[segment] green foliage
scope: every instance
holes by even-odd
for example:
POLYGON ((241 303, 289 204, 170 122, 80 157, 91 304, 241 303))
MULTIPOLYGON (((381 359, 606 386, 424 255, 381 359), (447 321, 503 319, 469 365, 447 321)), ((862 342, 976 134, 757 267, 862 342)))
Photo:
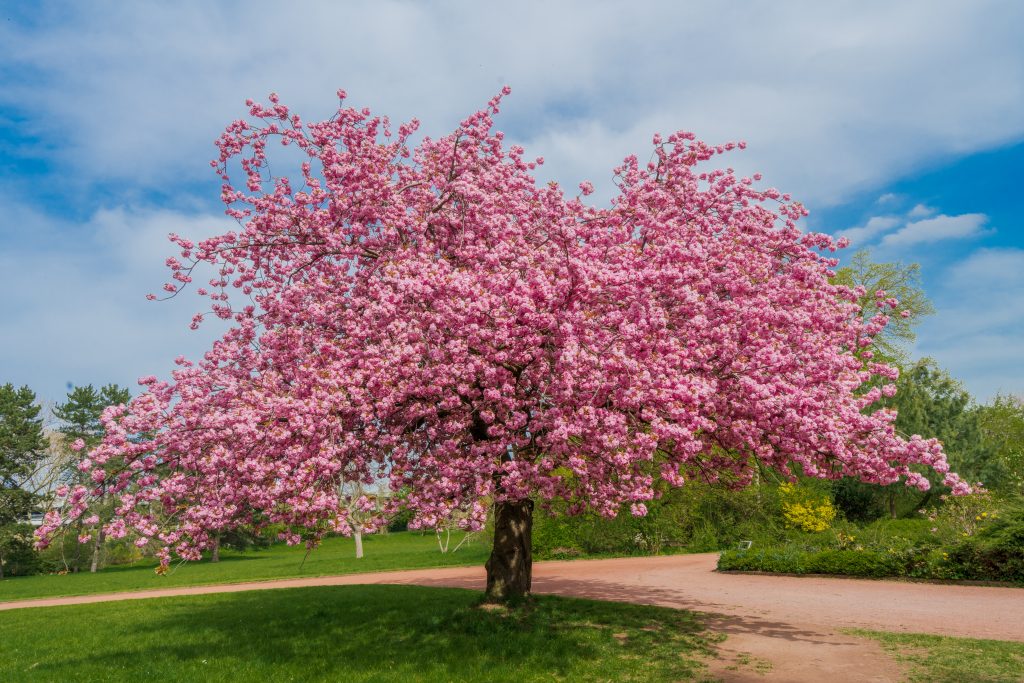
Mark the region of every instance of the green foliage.
POLYGON ((882 519, 862 527, 847 523, 825 533, 791 534, 783 541, 754 546, 748 550, 732 550, 722 553, 718 569, 803 574, 829 574, 871 577, 903 577, 927 579, 996 581, 1024 583, 1024 501, 998 501, 987 493, 969 496, 947 498, 941 506, 927 510, 927 515, 911 519, 882 519))
MULTIPOLYGON (((983 438, 982 425, 983 411, 972 404, 973 399, 967 390, 931 359, 924 358, 906 367, 897 381, 897 393, 892 397, 881 401, 877 406, 898 410, 895 428, 904 435, 918 434, 925 438, 937 438, 941 440, 952 469, 969 481, 981 481, 1001 487, 1006 475, 995 448, 983 438)), ((922 467, 919 471, 932 482, 932 490, 923 493, 899 483, 883 487, 850 479, 838 480, 833 487, 833 496, 837 505, 849 520, 868 521, 885 514, 895 518, 915 514, 917 510, 933 502, 935 495, 943 491, 941 476, 922 467)))
POLYGON ((898 315, 892 316, 888 325, 872 346, 876 361, 903 365, 908 359, 907 347, 916 339, 914 328, 921 318, 934 313, 934 308, 924 292, 921 282, 919 264, 887 263, 875 263, 871 261, 870 251, 861 250, 853 254, 849 265, 838 270, 832 282, 852 287, 863 286, 866 292, 859 300, 862 318, 869 319, 879 312, 875 293, 879 290, 884 290, 888 296, 898 299, 900 303, 898 311, 909 310, 911 314, 907 319, 898 315))
POLYGON ((984 442, 994 454, 996 462, 992 466, 997 469, 1000 476, 996 479, 982 479, 989 488, 1018 495, 1024 495, 1024 399, 1018 396, 997 395, 991 404, 977 408, 980 431, 984 442))
POLYGON ((740 491, 730 490, 723 486, 692 482, 683 487, 666 491, 661 498, 647 503, 648 515, 635 518, 625 505, 616 518, 608 519, 595 515, 565 516, 558 507, 548 512, 540 510, 534 515, 533 550, 538 559, 582 556, 658 554, 683 549, 694 552, 711 551, 733 546, 740 540, 778 538, 783 532, 783 522, 778 513, 777 491, 774 485, 762 484, 740 491))
POLYGON ((42 428, 42 420, 39 416, 41 409, 35 402, 35 394, 26 386, 15 388, 11 383, 0 386, 0 487, 6 489, 18 488, 32 473, 36 464, 42 457, 47 445, 42 428))
MULTIPOLYGON (((952 469, 969 481, 984 481, 988 483, 999 477, 999 472, 991 466, 998 461, 993 450, 986 445, 982 438, 979 412, 972 407, 972 397, 962 384, 953 378, 932 359, 924 358, 904 369, 897 383, 897 394, 881 403, 886 407, 897 409, 898 415, 895 426, 903 435, 918 434, 926 438, 937 438, 941 440, 952 469)), ((933 476, 933 483, 940 484, 938 478, 933 476)))
POLYGON ((44 455, 48 444, 43 434, 40 407, 35 404, 35 394, 26 386, 17 389, 10 383, 0 386, 0 580, 7 575, 29 573, 35 569, 35 562, 30 560, 32 542, 25 540, 25 522, 35 503, 36 497, 24 488, 44 455))
POLYGON ((34 528, 27 524, 7 524, 0 527, 0 563, 2 563, 2 570, 0 576, 24 576, 35 574, 40 568, 39 558, 33 548, 34 539, 33 534, 34 528))
MULTIPOLYGON (((52 596, 73 595, 256 581, 284 578, 310 577, 426 567, 482 565, 488 556, 490 547, 488 542, 468 542, 456 553, 441 554, 434 533, 403 532, 384 535, 368 535, 363 538, 367 556, 357 561, 354 557, 354 541, 349 537, 328 537, 320 547, 308 552, 304 546, 288 546, 280 542, 258 553, 245 553, 223 548, 218 564, 202 561, 174 564, 166 576, 155 575, 156 560, 145 558, 132 565, 109 567, 98 573, 72 573, 64 575, 40 575, 15 578, 0 582, 0 601, 52 596)), ((46 559, 55 562, 51 571, 64 571, 56 548, 46 559)), ((78 544, 68 537, 68 551, 72 552, 78 544)), ((453 532, 452 543, 457 544, 462 537, 453 532)))
POLYGON ((0 650, 0 681, 200 681, 210 683, 234 681, 467 682, 629 681, 642 682, 697 680, 720 638, 706 631, 694 613, 661 607, 539 596, 517 609, 481 609, 478 591, 407 586, 338 586, 235 593, 4 612, 0 650))
MULTIPOLYGON (((108 384, 97 390, 91 385, 73 387, 68 393, 66 402, 56 405, 53 414, 63 422, 58 429, 64 436, 64 447, 66 455, 60 476, 62 483, 73 485, 91 485, 84 473, 78 468, 78 464, 88 451, 102 441, 105 431, 100 418, 104 409, 111 405, 127 403, 131 397, 130 391, 115 384, 108 384), (79 438, 85 443, 85 450, 78 452, 71 451, 69 445, 79 438)), ((115 507, 114 502, 102 494, 94 499, 84 516, 96 515, 100 521, 100 528, 95 532, 98 536, 91 545, 87 554, 80 548, 62 555, 62 560, 71 571, 80 571, 85 563, 86 554, 91 558, 90 566, 95 570, 105 564, 138 560, 133 551, 122 544, 111 544, 104 541, 102 527, 111 517, 115 507)), ((119 459, 112 459, 105 464, 108 472, 122 465, 119 459)), ((77 525, 71 528, 76 538, 82 531, 81 525, 77 525)))
POLYGON ((1024 666, 1024 643, 989 640, 948 637, 924 634, 893 633, 859 630, 849 630, 852 634, 874 639, 880 642, 885 649, 900 661, 910 664, 909 683, 960 683, 967 681, 982 683, 1019 683, 1024 666))
POLYGON ((858 534, 862 543, 884 543, 886 539, 897 538, 906 539, 920 545, 934 545, 936 541, 936 534, 930 530, 936 525, 930 520, 919 515, 913 518, 902 518, 894 519, 884 518, 875 521, 854 532, 858 534))
POLYGON ((1017 499, 1004 505, 997 514, 975 532, 953 547, 949 553, 950 563, 960 567, 963 575, 968 578, 1024 583, 1024 501, 1017 499))
POLYGON ((409 523, 411 520, 413 515, 412 511, 403 508, 389 520, 387 530, 390 532, 398 532, 407 531, 409 523))
POLYGON ((752 549, 747 551, 731 550, 723 552, 718 563, 718 570, 765 571, 775 573, 802 574, 831 574, 879 578, 907 574, 898 557, 879 551, 825 549, 821 550, 802 550, 788 545, 781 548, 752 549))
POLYGON ((942 506, 930 508, 921 511, 932 524, 933 534, 938 541, 947 544, 956 543, 973 536, 999 516, 998 503, 990 493, 984 491, 962 496, 941 496, 942 506))
POLYGON ((223 532, 220 542, 222 548, 229 548, 241 552, 266 549, 273 545, 276 532, 272 531, 269 533, 265 530, 258 530, 247 527, 237 527, 223 532))
POLYGON ((74 387, 67 395, 67 401, 54 407, 54 413, 63 423, 59 430, 70 442, 80 437, 85 442, 88 449, 99 444, 105 432, 99 418, 107 406, 127 403, 131 398, 130 390, 114 384, 108 384, 97 390, 91 385, 74 387))

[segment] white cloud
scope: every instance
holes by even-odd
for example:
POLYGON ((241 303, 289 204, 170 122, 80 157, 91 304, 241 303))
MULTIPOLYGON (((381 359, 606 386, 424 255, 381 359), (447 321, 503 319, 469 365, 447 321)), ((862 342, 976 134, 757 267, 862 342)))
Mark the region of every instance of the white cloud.
POLYGON ((922 243, 927 243, 951 239, 962 239, 979 236, 987 233, 984 227, 988 220, 987 215, 980 213, 971 213, 952 216, 942 214, 934 217, 908 223, 898 231, 886 235, 881 242, 886 246, 906 246, 922 243))
POLYGON ((893 216, 877 216, 869 219, 864 226, 849 229, 842 231, 839 235, 848 239, 854 247, 859 247, 901 224, 901 220, 893 216))
POLYGON ((32 74, 0 91, 0 101, 26 113, 25 131, 52 141, 64 164, 91 177, 159 185, 182 178, 207 178, 212 141, 226 123, 242 113, 241 101, 276 89, 307 118, 329 114, 336 87, 347 87, 356 105, 369 105, 398 119, 419 116, 432 135, 449 130, 508 81, 515 91, 500 125, 549 161, 548 173, 570 186, 584 176, 607 188, 610 166, 627 151, 645 153, 654 130, 689 129, 712 141, 746 138, 751 149, 725 163, 765 172, 766 180, 812 205, 840 201, 854 191, 880 184, 930 161, 1000 144, 1024 135, 1024 69, 1017 28, 1024 20, 1021 3, 917 2, 802 5, 639 3, 627 10, 613 2, 526 2, 480 12, 463 3, 305 3, 300 11, 282 3, 90 3, 45 7, 31 29, 7 21, 0 31, 5 72, 32 74))
POLYGON ((917 350, 920 354, 934 357, 956 377, 962 378, 975 396, 984 402, 999 392, 1024 393, 1024 364, 1020 361, 1024 352, 1024 254, 1024 249, 1006 248, 978 249, 964 259, 951 265, 945 272, 935 296, 937 314, 922 323, 917 350))
MULTIPOLYGON (((60 222, 40 209, 0 200, 0 285, 6 293, 0 317, 0 378, 59 390, 65 381, 130 382, 139 374, 159 373, 179 351, 198 355, 208 342, 185 328, 198 301, 191 297, 164 304, 146 303, 141 296, 162 284, 167 231, 200 236, 224 219, 195 209, 181 186, 205 181, 214 202, 218 188, 206 163, 223 126, 244 113, 243 100, 275 91, 306 120, 330 116, 337 87, 347 88, 352 103, 404 120, 417 115, 430 135, 444 134, 506 84, 514 86, 498 124, 533 155, 546 156, 542 179, 557 179, 569 190, 589 178, 604 199, 611 194, 610 170, 628 153, 648 154, 652 132, 687 129, 712 142, 745 138, 750 148, 722 159, 744 173, 762 170, 768 183, 791 193, 810 207, 839 202, 934 162, 1021 139, 1024 132, 1024 60, 1017 27, 1024 23, 1024 3, 901 2, 815 3, 634 3, 628 10, 616 2, 523 2, 481 11, 470 3, 308 2, 296 7, 269 2, 120 3, 99 1, 32 6, 33 22, 0 21, 0 105, 11 113, 24 139, 35 139, 55 182, 68 197, 87 196, 97 184, 123 192, 80 225, 60 222), (153 193, 168 197, 166 209, 140 208, 153 193)), ((901 245, 980 234, 983 219, 918 213, 896 215, 901 198, 890 193, 878 198, 880 215, 846 232, 857 241, 901 245)), ((934 343, 952 358, 970 354, 971 330, 989 335, 992 348, 1020 348, 1008 331, 985 332, 986 324, 1018 309, 992 303, 993 290, 976 292, 939 321, 969 320, 962 337, 936 336, 934 343)), ((949 275, 962 286, 1013 255, 980 253, 949 275)))
POLYGON ((960 290, 984 292, 995 298, 1004 300, 1012 295, 1017 290, 1024 292, 1024 249, 1008 248, 988 248, 975 251, 966 259, 958 263, 950 269, 950 284, 960 290))
POLYGON ((942 214, 935 216, 935 209, 923 204, 917 204, 903 216, 885 215, 871 217, 864 225, 840 231, 837 235, 848 238, 854 247, 862 247, 878 240, 883 247, 901 247, 922 243, 953 239, 962 239, 984 235, 994 231, 983 229, 988 220, 987 215, 979 213, 963 214, 952 216, 942 214))
MULTIPOLYGON (((158 291, 169 273, 163 266, 164 258, 175 253, 166 236, 171 231, 202 237, 227 228, 224 217, 128 207, 116 207, 97 211, 72 240, 67 238, 70 228, 64 226, 65 239, 52 240, 55 226, 31 222, 17 224, 21 230, 35 234, 35 240, 0 251, 0 287, 13 295, 5 298, 0 324, 0 380, 29 385, 49 401, 62 399, 67 381, 75 384, 116 382, 135 389, 135 379, 145 374, 168 374, 174 357, 183 353, 196 359, 207 349, 218 329, 216 322, 194 333, 187 328, 193 314, 205 307, 199 298, 188 293, 167 302, 145 302, 145 292, 158 291)), ((31 213, 8 203, 1 219, 5 230, 10 228, 8 216, 19 216, 19 221, 31 213)))
POLYGON ((923 204, 917 204, 906 214, 911 218, 922 218, 931 216, 935 213, 935 209, 923 204))

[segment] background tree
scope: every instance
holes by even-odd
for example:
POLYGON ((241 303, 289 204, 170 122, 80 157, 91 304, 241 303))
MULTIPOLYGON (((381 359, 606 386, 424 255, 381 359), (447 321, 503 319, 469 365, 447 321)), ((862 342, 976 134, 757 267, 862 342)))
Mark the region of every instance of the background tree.
POLYGON ((380 498, 375 487, 368 486, 357 477, 347 477, 343 474, 339 477, 338 490, 338 499, 341 513, 338 523, 339 530, 346 535, 351 535, 354 541, 356 558, 360 559, 364 556, 363 541, 363 534, 375 532, 382 522, 380 498))
MULTIPOLYGON (((980 429, 984 442, 992 451, 998 461, 998 468, 1002 476, 997 481, 991 481, 991 487, 997 490, 1024 496, 1024 400, 1019 396, 999 394, 989 404, 982 406, 977 410, 980 429)), ((988 485, 991 480, 982 478, 988 485)))
POLYGON ((860 288, 857 302, 864 320, 870 319, 878 313, 880 303, 884 301, 875 294, 880 291, 885 292, 885 296, 894 298, 899 301, 900 315, 891 318, 883 331, 874 338, 872 349, 876 361, 903 366, 910 363, 909 347, 916 339, 915 328, 923 317, 935 313, 934 308, 924 291, 920 278, 920 265, 916 263, 909 264, 872 261, 869 250, 859 250, 852 255, 849 264, 837 270, 832 282, 852 288, 860 288))
MULTIPOLYGON (((914 371, 915 365, 911 359, 910 346, 916 339, 916 327, 924 316, 934 314, 934 308, 924 292, 920 277, 920 265, 915 263, 874 262, 869 251, 861 249, 851 255, 848 265, 837 270, 832 282, 854 289, 858 293, 857 302, 860 316, 866 321, 873 317, 890 297, 899 301, 900 314, 891 318, 883 331, 875 338, 865 363, 880 362, 900 368, 902 374, 897 383, 897 395, 885 399, 885 405, 900 411, 896 426, 904 435, 917 434, 938 437, 935 424, 946 416, 942 409, 930 419, 927 414, 928 407, 938 407, 935 397, 928 393, 939 388, 927 381, 933 378, 924 367, 914 371), (915 417, 901 413, 905 406, 915 417), (918 386, 919 380, 924 380, 928 386, 918 386), (915 376, 907 377, 908 371, 915 376), (926 431, 918 430, 922 425, 926 431)), ((836 503, 848 518, 864 521, 885 514, 896 516, 901 503, 912 505, 913 494, 898 487, 889 486, 882 488, 866 485, 854 477, 835 481, 833 492, 836 503)), ((861 391, 868 391, 875 383, 866 383, 861 391)), ((877 410, 883 404, 874 404, 868 410, 877 410)), ((926 364, 927 368, 937 371, 932 364, 926 364)))
POLYGON ((37 497, 23 486, 32 478, 48 447, 48 442, 43 433, 43 423, 34 393, 26 385, 18 388, 9 383, 0 387, 0 579, 5 577, 5 565, 17 563, 24 564, 31 556, 31 526, 26 524, 37 497))
MULTIPOLYGON (((88 486, 92 483, 87 473, 81 469, 82 459, 88 450, 98 445, 103 439, 105 432, 101 417, 104 410, 110 406, 125 404, 131 399, 131 391, 114 384, 108 384, 97 390, 91 385, 77 386, 67 393, 67 401, 54 407, 53 414, 63 422, 57 430, 65 436, 64 444, 70 457, 65 460, 60 477, 64 484, 72 486, 88 486), (84 446, 78 450, 72 450, 68 447, 77 441, 84 446)), ((92 537, 90 572, 97 572, 101 564, 105 536, 104 527, 113 513, 112 504, 108 499, 105 482, 100 482, 86 512, 86 519, 96 518, 96 530, 92 537)), ((81 568, 80 543, 71 562, 71 570, 77 572, 81 568)), ((117 462, 107 461, 105 470, 112 471, 117 462)), ((79 524, 74 535, 79 536, 83 533, 79 524)))
MULTIPOLYGON (((700 165, 738 145, 708 146, 686 132, 656 138, 650 164, 629 156, 614 173, 619 195, 607 209, 585 204, 589 182, 570 198, 554 183, 538 187, 530 172, 538 165, 491 128, 500 96, 449 135, 409 148, 416 122, 392 130, 388 121, 343 105, 330 120, 306 124, 272 95, 268 105, 250 103, 251 120, 233 122, 218 141, 222 196, 241 228, 197 243, 172 235, 183 260, 171 258, 170 295, 190 283, 197 264, 212 263, 218 275, 198 293, 210 299, 212 313, 234 324, 196 366, 182 358, 170 381, 142 378, 146 391, 127 407, 106 413, 104 441, 89 453, 90 475, 121 494, 123 513, 106 525, 107 533, 159 540, 164 567, 173 552, 194 560, 212 543, 211 530, 260 520, 287 525, 286 540, 314 543, 340 521, 338 475, 370 483, 384 478, 412 512, 411 527, 434 528, 464 509, 466 528, 481 529, 493 505, 495 538, 487 568, 487 596, 499 601, 530 592, 532 512, 536 500, 564 500, 569 510, 614 516, 623 504, 642 517, 659 484, 682 486, 689 477, 746 485, 757 465, 827 478, 849 475, 876 482, 929 486, 912 465, 933 466, 958 493, 968 490, 947 467, 938 441, 897 436, 891 411, 861 410, 895 388, 887 382, 859 391, 877 378, 895 378, 892 368, 862 361, 897 303, 887 298, 871 317, 858 316, 857 291, 829 282, 836 243, 826 235, 804 233, 794 224, 806 210, 777 191, 700 165), (269 143, 293 145, 306 157, 293 176, 270 175, 269 143), (126 463, 116 475, 102 468, 115 457, 126 463), (245 175, 240 187, 231 181, 237 168, 245 175)), ((77 519, 88 504, 89 488, 70 492, 68 518, 77 519)), ((53 514, 39 532, 43 541, 65 521, 53 514)))
MULTIPOLYGON (((940 440, 951 466, 961 475, 973 482, 982 482, 987 486, 998 486, 1006 476, 994 448, 983 438, 980 419, 981 413, 970 393, 932 359, 924 358, 906 366, 896 383, 897 391, 893 396, 881 400, 878 407, 899 411, 894 426, 903 435, 917 434, 940 440)), ((865 521, 885 514, 893 518, 916 511, 931 503, 936 490, 932 487, 922 495, 898 486, 867 486, 854 480, 836 482, 834 493, 837 504, 850 519, 865 521)), ((921 473, 941 488, 941 478, 923 469, 921 473)))

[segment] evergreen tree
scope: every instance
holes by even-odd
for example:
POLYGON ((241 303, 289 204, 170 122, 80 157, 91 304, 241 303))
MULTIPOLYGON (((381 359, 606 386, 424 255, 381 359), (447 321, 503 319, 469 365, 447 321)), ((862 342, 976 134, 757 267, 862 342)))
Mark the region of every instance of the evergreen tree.
POLYGON ((67 401, 55 407, 54 414, 64 423, 58 430, 66 436, 69 443, 79 438, 85 442, 87 448, 92 448, 102 440, 104 432, 100 419, 102 412, 107 406, 127 403, 131 397, 130 391, 115 384, 109 384, 97 390, 91 385, 74 387, 67 395, 67 401))
POLYGON ((42 408, 35 404, 36 396, 26 385, 18 389, 9 383, 0 387, 0 580, 5 576, 5 565, 17 563, 24 564, 26 559, 31 560, 31 527, 25 523, 35 501, 35 496, 24 487, 43 457, 48 444, 43 432, 42 420, 39 416, 42 408))
MULTIPOLYGON (((67 460, 62 479, 69 485, 90 485, 88 478, 77 466, 82 456, 102 441, 105 432, 100 417, 107 406, 127 403, 131 397, 130 391, 115 384, 108 384, 97 390, 91 385, 73 387, 67 395, 67 401, 54 407, 54 413, 63 423, 59 430, 65 437, 66 444, 70 444, 81 438, 86 448, 67 460)), ((110 519, 111 505, 102 484, 100 492, 90 506, 89 514, 97 516, 101 523, 93 536, 90 568, 90 572, 96 572, 101 564, 104 535, 102 524, 110 519)), ((76 572, 81 569, 81 546, 77 545, 70 563, 71 570, 76 572)))

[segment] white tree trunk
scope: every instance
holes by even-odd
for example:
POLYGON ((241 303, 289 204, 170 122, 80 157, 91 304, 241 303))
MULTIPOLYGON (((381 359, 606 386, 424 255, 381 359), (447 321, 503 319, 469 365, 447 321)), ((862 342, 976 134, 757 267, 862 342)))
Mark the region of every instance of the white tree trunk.
POLYGON ((353 531, 353 535, 355 542, 355 557, 360 560, 363 556, 363 552, 362 535, 361 529, 355 528, 353 531))
POLYGON ((90 573, 95 573, 98 571, 100 562, 100 557, 102 550, 104 538, 104 533, 101 525, 95 536, 90 569, 90 573))

